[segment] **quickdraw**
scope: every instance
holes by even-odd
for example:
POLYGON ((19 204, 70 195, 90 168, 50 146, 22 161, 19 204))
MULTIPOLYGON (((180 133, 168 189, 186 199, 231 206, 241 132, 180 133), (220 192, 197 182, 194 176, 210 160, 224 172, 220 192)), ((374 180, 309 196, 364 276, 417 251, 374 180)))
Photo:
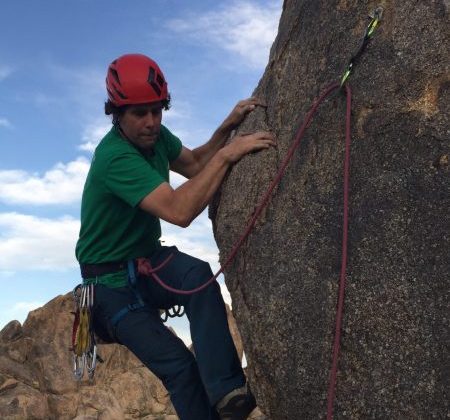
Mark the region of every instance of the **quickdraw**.
POLYGON ((381 20, 383 12, 383 8, 378 6, 370 16, 371 20, 367 27, 361 44, 357 52, 352 56, 342 77, 340 84, 341 88, 347 80, 351 73, 357 61, 363 53, 367 45, 371 39, 376 28, 381 20))
POLYGON ((73 295, 76 305, 76 309, 74 313, 74 318, 72 334, 73 370, 73 374, 78 381, 82 379, 86 370, 90 381, 94 377, 96 365, 98 359, 96 342, 93 330, 92 319, 92 310, 94 302, 94 284, 82 285, 80 284, 74 288, 73 295))

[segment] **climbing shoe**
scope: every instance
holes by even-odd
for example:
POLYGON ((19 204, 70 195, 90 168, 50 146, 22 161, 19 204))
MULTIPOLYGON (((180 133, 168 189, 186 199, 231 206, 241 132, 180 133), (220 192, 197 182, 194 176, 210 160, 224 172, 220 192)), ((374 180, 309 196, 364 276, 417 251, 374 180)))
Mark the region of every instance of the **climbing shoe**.
POLYGON ((249 415, 256 407, 256 402, 255 398, 246 384, 245 386, 234 390, 228 394, 217 404, 216 408, 221 420, 243 420, 247 419, 249 415))

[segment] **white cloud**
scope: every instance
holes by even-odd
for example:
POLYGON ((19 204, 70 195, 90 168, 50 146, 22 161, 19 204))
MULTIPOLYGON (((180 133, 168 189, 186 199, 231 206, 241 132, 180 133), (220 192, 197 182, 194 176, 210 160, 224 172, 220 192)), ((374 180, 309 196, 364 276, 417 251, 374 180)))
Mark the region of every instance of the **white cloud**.
POLYGON ((58 219, 50 219, 15 213, 0 213, 0 271, 6 272, 11 271, 34 270, 62 270, 78 266, 74 254, 75 246, 79 231, 79 221, 71 217, 62 217, 58 219))
POLYGON ((187 178, 175 172, 171 171, 170 174, 170 183, 173 189, 174 188, 175 189, 187 181, 187 178))
POLYGON ((1 117, 0 118, 0 127, 12 128, 12 126, 9 120, 5 118, 1 117))
POLYGON ((88 125, 84 130, 82 137, 82 143, 79 147, 79 149, 85 151, 93 153, 96 147, 100 141, 107 133, 111 128, 111 122, 102 119, 88 125))
POLYGON ((217 271, 219 267, 218 260, 218 250, 213 238, 211 223, 207 216, 206 210, 198 217, 193 222, 188 228, 184 229, 162 221, 162 237, 163 245, 168 246, 176 245, 180 251, 187 253, 210 263, 213 270, 217 271))
POLYGON ((45 303, 36 301, 30 302, 24 302, 17 302, 8 307, 2 309, 0 316, 0 330, 8 323, 13 320, 18 320, 22 325, 29 313, 31 311, 43 306, 45 303))
POLYGON ((67 164, 59 163, 53 168, 41 175, 19 170, 6 170, 0 171, 0 201, 10 204, 29 204, 33 205, 66 204, 73 203, 79 201, 82 193, 84 183, 89 167, 89 163, 87 159, 83 158, 80 158, 67 164))
POLYGON ((26 311, 26 313, 27 313, 44 305, 44 303, 40 302, 18 302, 13 305, 12 310, 14 312, 21 312, 26 311))
POLYGON ((225 302, 227 304, 231 307, 232 307, 232 303, 231 296, 225 284, 224 283, 220 283, 221 292, 225 302))
POLYGON ((192 14, 185 19, 176 19, 169 21, 168 27, 175 32, 186 34, 198 41, 210 44, 237 54, 245 59, 244 63, 255 68, 262 68, 266 65, 271 47, 276 35, 282 7, 280 0, 273 0, 263 6, 254 1, 245 0, 231 2, 217 11, 212 11, 201 14, 192 14))

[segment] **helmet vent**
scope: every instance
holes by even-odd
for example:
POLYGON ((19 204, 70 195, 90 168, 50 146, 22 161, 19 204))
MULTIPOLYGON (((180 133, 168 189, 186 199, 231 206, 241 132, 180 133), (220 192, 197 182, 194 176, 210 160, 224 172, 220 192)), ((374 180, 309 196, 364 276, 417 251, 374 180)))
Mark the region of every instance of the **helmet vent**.
POLYGON ((156 78, 156 80, 160 87, 162 88, 164 83, 164 79, 159 73, 156 78))
MULTIPOLYGON (((157 95, 157 96, 161 96, 161 89, 155 81, 155 78, 157 81, 156 73, 154 68, 150 67, 149 70, 148 81, 149 83, 152 87, 157 95)), ((158 77, 160 77, 159 74, 158 77)))
POLYGON ((112 76, 113 76, 115 80, 119 85, 121 84, 120 81, 119 76, 117 72, 114 68, 110 68, 110 72, 112 76))
POLYGON ((122 93, 122 92, 117 89, 115 89, 116 94, 121 97, 121 98, 125 100, 129 98, 122 93))
POLYGON ((155 72, 154 68, 150 67, 149 70, 148 81, 151 85, 152 81, 153 83, 155 79, 155 72))
POLYGON ((116 102, 117 95, 118 96, 124 100, 128 99, 128 97, 123 94, 123 93, 113 86, 112 85, 110 90, 107 86, 107 90, 109 97, 113 100, 111 101, 116 102))
POLYGON ((150 83, 154 90, 158 96, 161 96, 161 90, 157 84, 154 82, 152 82, 150 83))

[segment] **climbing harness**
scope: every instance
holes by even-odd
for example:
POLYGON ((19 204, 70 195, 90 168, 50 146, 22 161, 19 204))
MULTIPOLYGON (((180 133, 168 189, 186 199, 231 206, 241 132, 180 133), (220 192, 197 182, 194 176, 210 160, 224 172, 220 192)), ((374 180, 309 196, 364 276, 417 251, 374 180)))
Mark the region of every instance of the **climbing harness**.
MULTIPOLYGON (((137 301, 124 307, 111 317, 111 324, 113 328, 118 324, 120 320, 124 318, 127 313, 146 307, 146 305, 137 287, 137 279, 136 274, 142 274, 141 264, 145 263, 143 258, 138 258, 135 260, 128 260, 127 263, 128 281, 129 287, 132 291, 137 301)), ((166 322, 168 318, 180 317, 184 315, 184 308, 180 305, 176 305, 168 309, 160 309, 161 321, 166 322)), ((153 270, 158 270, 169 261, 174 256, 170 255, 162 264, 153 270)))
POLYGON ((75 378, 80 381, 83 377, 86 369, 88 376, 91 381, 94 376, 97 360, 101 360, 97 354, 97 349, 96 342, 93 330, 92 319, 92 310, 94 302, 94 284, 84 285, 80 284, 74 288, 73 295, 76 305, 76 309, 73 313, 74 317, 72 332, 73 371, 75 378))
MULTIPOLYGON (((126 268, 127 274, 128 286, 135 296, 136 301, 123 307, 111 317, 110 322, 113 330, 128 313, 147 307, 137 287, 137 278, 136 274, 141 274, 142 268, 146 260, 142 258, 128 260, 126 263, 113 264, 115 263, 99 264, 96 269, 94 265, 84 265, 82 268, 82 275, 85 279, 82 285, 78 285, 74 290, 73 295, 77 305, 73 327, 72 340, 72 347, 74 354, 74 374, 77 379, 82 379, 85 367, 91 380, 93 378, 96 365, 96 359, 101 360, 97 354, 95 336, 92 323, 92 311, 94 300, 94 292, 98 273, 105 273, 126 268), (95 274, 94 280, 86 280, 93 275, 95 274)), ((184 308, 180 305, 176 305, 171 308, 160 310, 160 315, 163 322, 166 322, 168 318, 180 317, 184 315, 184 308)), ((169 261, 174 256, 170 255, 161 265, 153 269, 146 268, 145 272, 151 274, 154 270, 158 270, 169 261)))

